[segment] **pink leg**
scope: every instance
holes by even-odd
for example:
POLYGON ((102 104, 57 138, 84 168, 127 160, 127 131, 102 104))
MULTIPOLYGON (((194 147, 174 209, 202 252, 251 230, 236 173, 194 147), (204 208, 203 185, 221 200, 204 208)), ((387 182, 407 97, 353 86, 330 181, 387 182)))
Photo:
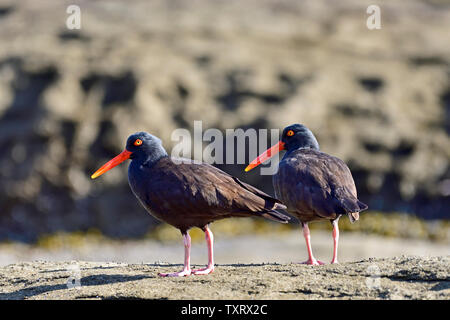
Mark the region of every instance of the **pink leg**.
POLYGON ((315 259, 312 252, 310 237, 310 231, 307 223, 302 223, 304 237, 305 237, 306 244, 308 252, 309 258, 307 261, 303 262, 303 264, 314 265, 323 265, 324 263, 320 261, 315 259))
POLYGON ((206 226, 204 231, 205 233, 205 237, 208 249, 208 264, 206 268, 192 270, 192 273, 196 275, 205 275, 213 272, 214 271, 214 267, 213 246, 213 238, 214 240, 213 234, 208 227, 209 226, 206 226))
POLYGON ((332 222, 333 226, 333 231, 332 235, 333 235, 334 246, 333 253, 333 257, 331 263, 332 264, 338 263, 337 256, 338 247, 339 235, 338 221, 336 220, 335 220, 332 222))
POLYGON ((190 257, 191 239, 188 233, 187 233, 183 235, 183 236, 185 252, 184 267, 182 271, 173 273, 159 273, 158 275, 162 277, 177 277, 188 276, 191 274, 190 263, 190 257))

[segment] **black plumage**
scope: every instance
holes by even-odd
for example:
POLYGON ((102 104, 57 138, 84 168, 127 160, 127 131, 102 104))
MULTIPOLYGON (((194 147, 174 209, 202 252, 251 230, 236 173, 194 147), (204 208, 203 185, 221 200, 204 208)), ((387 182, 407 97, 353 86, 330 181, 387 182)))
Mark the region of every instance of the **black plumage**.
POLYGON ((303 224, 316 220, 336 220, 342 215, 347 214, 352 222, 359 219, 359 212, 368 208, 366 205, 357 199, 356 187, 350 171, 346 164, 340 159, 317 150, 308 148, 300 148, 287 153, 280 162, 277 173, 273 177, 273 184, 276 196, 288 207, 288 211, 298 218, 303 224))
POLYGON ((213 235, 208 226, 213 221, 231 217, 262 217, 279 222, 286 223, 290 218, 277 210, 286 208, 280 201, 251 186, 207 163, 197 163, 187 159, 171 158, 162 146, 161 140, 147 132, 139 132, 128 137, 125 150, 94 173, 91 178, 95 178, 127 159, 132 159, 128 172, 129 183, 132 190, 141 203, 154 217, 179 229, 183 235, 185 247, 185 256, 184 269, 180 272, 159 275, 166 276, 186 276, 192 274, 208 274, 214 270, 213 253, 213 235), (206 268, 198 270, 190 270, 190 238, 187 230, 193 227, 199 227, 205 232, 208 248, 209 263, 206 268))
POLYGON ((286 222, 288 218, 275 210, 287 208, 280 201, 247 184, 211 165, 205 163, 197 164, 191 162, 175 163, 172 158, 167 156, 162 158, 152 165, 142 165, 133 161, 130 166, 129 173, 129 182, 133 192, 147 210, 155 217, 179 229, 183 234, 193 227, 203 228, 213 221, 231 217, 241 217, 258 216, 281 222, 286 222))
POLYGON ((345 163, 336 157, 332 156, 320 151, 317 140, 311 131, 301 124, 295 124, 284 128, 281 141, 256 159, 247 167, 246 171, 250 170, 281 150, 288 150, 279 164, 278 171, 273 176, 273 185, 276 197, 282 201, 287 207, 287 211, 299 219, 302 225, 309 255, 309 259, 304 263, 313 264, 323 264, 315 259, 312 253, 308 223, 317 220, 328 220, 332 222, 333 228, 334 249, 332 263, 337 263, 337 250, 339 234, 338 221, 342 215, 348 215, 349 219, 353 222, 359 219, 359 212, 367 209, 367 205, 358 200, 356 187, 351 172, 345 163))

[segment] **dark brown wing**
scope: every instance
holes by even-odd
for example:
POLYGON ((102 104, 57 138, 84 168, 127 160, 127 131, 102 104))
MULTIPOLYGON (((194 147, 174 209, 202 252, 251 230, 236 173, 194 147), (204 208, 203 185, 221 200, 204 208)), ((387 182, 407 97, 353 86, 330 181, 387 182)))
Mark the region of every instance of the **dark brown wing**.
POLYGON ((136 194, 144 206, 152 212, 156 217, 173 225, 198 226, 219 219, 232 216, 260 216, 281 222, 287 222, 289 217, 275 210, 286 208, 280 201, 208 164, 181 163, 176 164, 169 158, 164 158, 151 168, 142 170, 150 177, 144 180, 147 185, 143 187, 131 188, 137 190, 146 190, 144 194, 136 194))
MULTIPOLYGON (((287 205, 289 210, 295 211, 301 220, 314 220, 318 218, 333 219, 337 218, 340 214, 351 214, 364 210, 368 207, 357 199, 356 187, 353 178, 349 169, 343 161, 337 158, 316 150, 308 149, 294 151, 284 158, 280 163, 278 172, 273 179, 276 196, 287 205)), ((353 214, 350 219, 356 219, 353 214)))

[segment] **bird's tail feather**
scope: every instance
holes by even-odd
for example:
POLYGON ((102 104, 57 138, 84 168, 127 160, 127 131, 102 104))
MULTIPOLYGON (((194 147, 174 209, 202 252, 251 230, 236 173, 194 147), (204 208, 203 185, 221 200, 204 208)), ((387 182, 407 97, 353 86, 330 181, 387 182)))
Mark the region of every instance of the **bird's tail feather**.
POLYGON ((358 200, 357 199, 358 206, 359 204, 360 211, 362 211, 368 209, 368 205, 367 205, 364 203, 358 200))
POLYGON ((367 205, 355 198, 347 198, 343 199, 340 199, 340 204, 349 218, 351 223, 353 223, 358 220, 359 220, 359 212, 360 212, 367 209, 368 207, 367 205))
POLYGON ((262 216, 270 220, 271 220, 282 223, 288 223, 288 222, 290 219, 291 218, 287 216, 276 211, 272 211, 264 213, 263 212, 262 216))
MULTIPOLYGON (((274 210, 270 210, 270 211, 265 212, 261 215, 264 217, 268 219, 282 223, 288 223, 288 222, 291 218, 288 216, 278 211, 274 210)), ((286 209, 286 206, 282 205, 284 204, 276 203, 273 209, 286 209)))

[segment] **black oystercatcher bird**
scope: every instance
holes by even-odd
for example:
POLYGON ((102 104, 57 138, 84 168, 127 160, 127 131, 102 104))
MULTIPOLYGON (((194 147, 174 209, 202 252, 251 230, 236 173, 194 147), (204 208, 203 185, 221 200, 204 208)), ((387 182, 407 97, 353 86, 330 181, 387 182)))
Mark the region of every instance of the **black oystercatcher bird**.
POLYGON ((298 218, 301 222, 309 256, 308 260, 303 263, 315 265, 324 264, 314 258, 311 247, 308 223, 317 220, 330 220, 332 224, 334 245, 333 256, 331 263, 338 263, 337 254, 339 234, 338 221, 341 216, 346 214, 352 223, 359 219, 359 212, 367 209, 367 205, 358 200, 355 184, 349 168, 342 160, 320 151, 318 142, 312 132, 302 124, 295 124, 284 128, 281 141, 256 158, 244 171, 248 171, 257 166, 282 150, 288 150, 279 164, 277 173, 273 177, 273 184, 275 192, 275 196, 279 199, 288 207, 287 211, 298 218))
POLYGON ((275 210, 287 208, 280 201, 247 184, 209 164, 204 163, 196 164, 190 160, 169 157, 166 151, 163 147, 160 139, 146 132, 139 132, 130 136, 127 141, 125 150, 94 173, 91 178, 95 178, 128 159, 132 159, 128 172, 129 185, 135 195, 144 207, 148 211, 156 218, 172 225, 180 230, 184 239, 185 255, 184 268, 181 272, 160 274, 160 276, 187 276, 191 274, 208 274, 214 271, 213 248, 213 235, 208 226, 211 222, 230 217, 241 217, 258 216, 279 222, 285 223, 291 218, 275 210), (190 270, 190 254, 191 240, 187 230, 193 227, 198 227, 204 231, 208 248, 208 264, 206 268, 197 270, 190 270))

